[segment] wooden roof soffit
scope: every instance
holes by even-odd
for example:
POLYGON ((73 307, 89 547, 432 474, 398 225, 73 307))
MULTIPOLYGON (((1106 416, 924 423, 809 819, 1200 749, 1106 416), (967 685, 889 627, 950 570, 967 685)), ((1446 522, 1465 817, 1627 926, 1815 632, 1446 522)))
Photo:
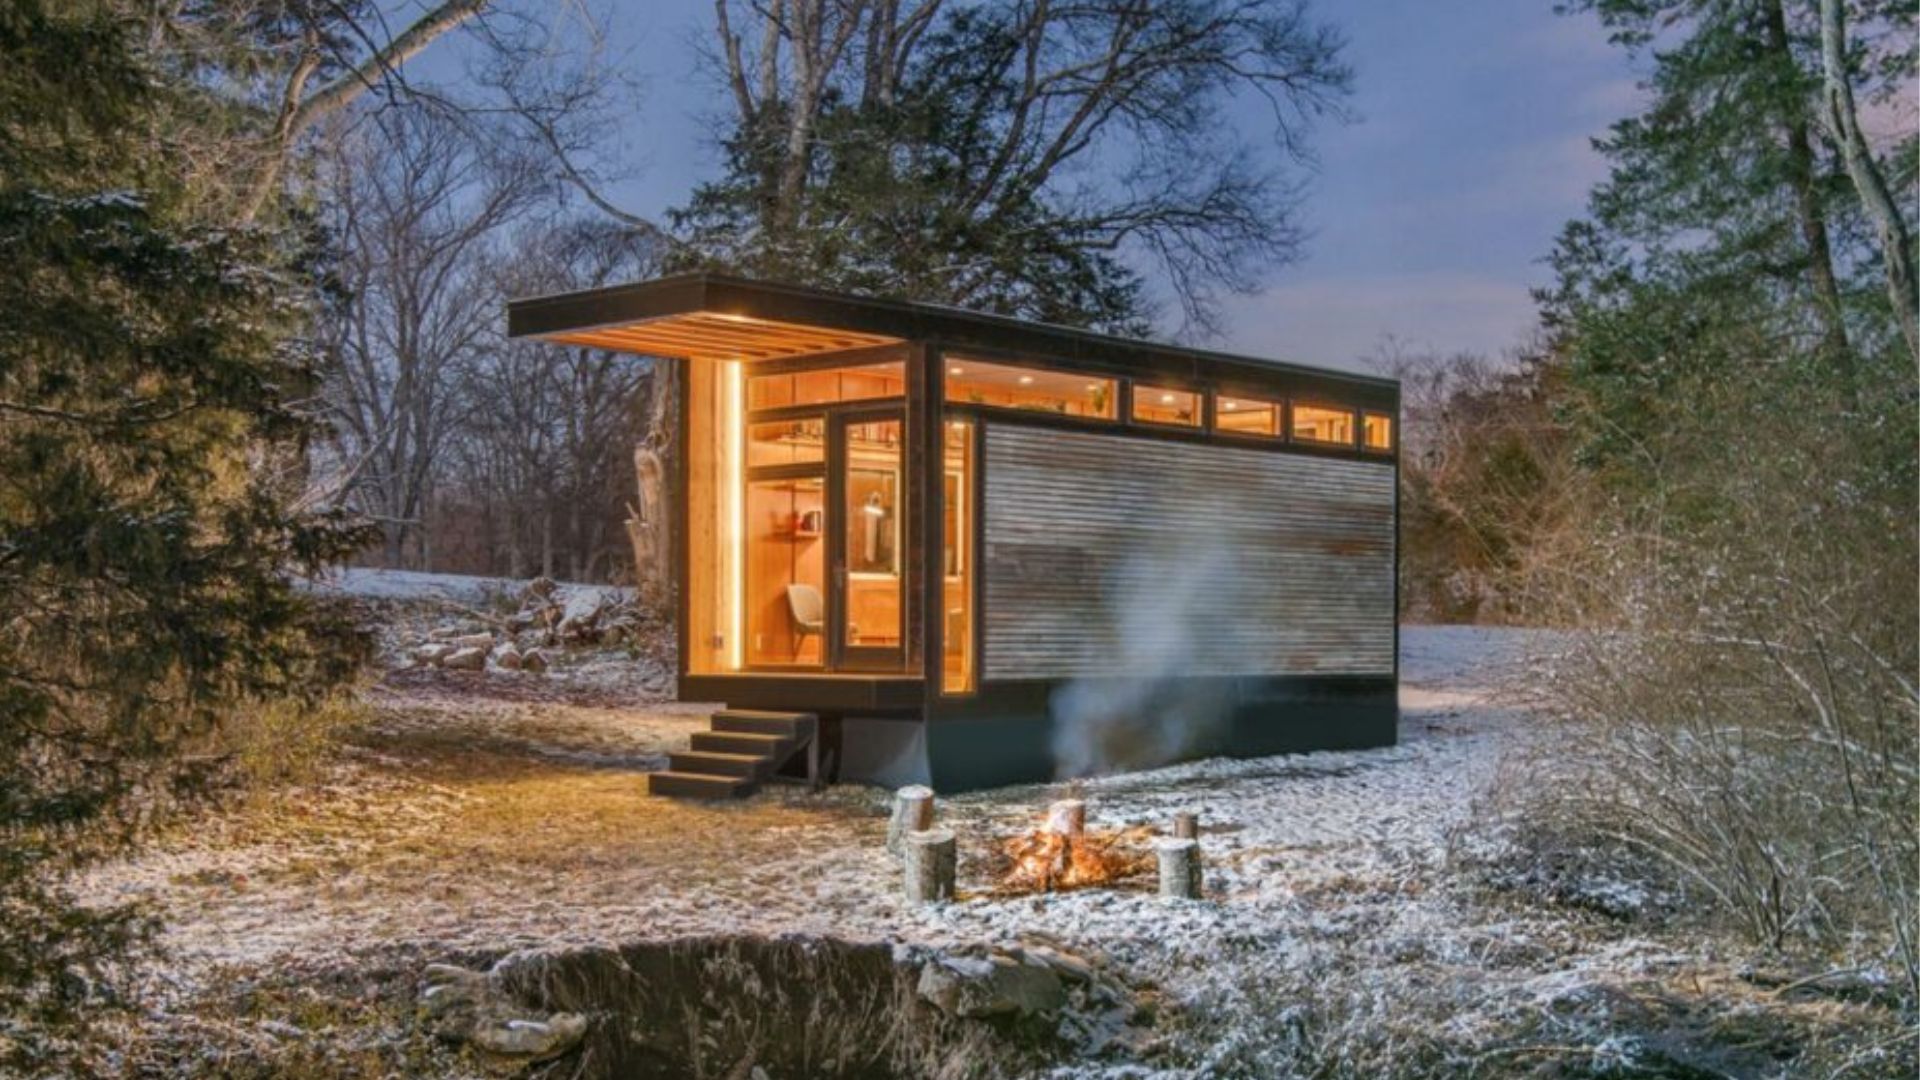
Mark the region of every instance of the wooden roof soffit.
POLYGON ((901 339, 874 334, 710 312, 695 312, 541 335, 546 341, 592 348, 701 361, 743 360, 748 361, 768 360, 900 343, 901 339))

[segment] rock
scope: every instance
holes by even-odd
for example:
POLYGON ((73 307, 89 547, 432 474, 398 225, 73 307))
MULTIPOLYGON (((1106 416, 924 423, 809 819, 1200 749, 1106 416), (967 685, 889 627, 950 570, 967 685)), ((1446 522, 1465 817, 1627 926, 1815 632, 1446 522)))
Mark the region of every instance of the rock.
POLYGON ((540 576, 529 581, 522 593, 521 602, 523 608, 540 604, 550 600, 558 589, 558 584, 550 577, 540 576))
POLYGON ((425 1030, 444 1041, 469 1044, 502 1065, 530 1064, 558 1057, 574 1048, 584 1037, 587 1025, 586 1017, 573 1013, 540 1014, 521 1005, 502 990, 497 974, 473 971, 450 965, 432 964, 423 971, 416 1012, 425 1030))
POLYGON ((585 1033, 587 1024, 585 1017, 574 1013, 556 1013, 544 1020, 514 1019, 483 1023, 476 1028, 470 1040, 476 1047, 490 1054, 532 1062, 547 1060, 565 1053, 581 1040, 585 1033))
POLYGON ((1061 976, 1071 982, 1091 983, 1095 980, 1096 974, 1091 964, 1083 958, 1051 947, 1038 946, 1026 949, 1026 955, 1031 959, 1036 959, 1050 966, 1061 976))
POLYGON ((561 639, 588 642, 598 639, 598 622, 606 610, 615 600, 605 589, 583 588, 571 592, 567 597, 563 612, 554 633, 561 639))
POLYGON ((482 632, 463 635, 451 638, 447 643, 457 650, 473 648, 489 650, 493 647, 494 639, 491 633, 482 632))
POLYGON ((549 668, 549 659, 542 650, 534 649, 523 654, 521 658, 521 665, 523 670, 534 673, 543 673, 549 668))
POLYGON ((487 659, 487 650, 475 647, 464 647, 451 652, 441 660, 441 665, 449 669, 460 670, 483 670, 487 659))
POLYGON ((422 646, 415 650, 413 654, 415 661, 423 666, 431 666, 440 664, 454 650, 453 646, 443 643, 435 643, 422 646))
POLYGON ((917 986, 918 995, 951 1016, 971 1018, 1011 1015, 1048 1017, 1058 1013, 1066 1003, 1066 993, 1059 976, 1050 965, 1035 958, 997 953, 984 957, 949 955, 936 958, 922 968, 917 986))
POLYGON ((521 654, 514 647, 506 647, 495 658, 495 662, 502 670, 516 671, 521 669, 523 661, 521 654))

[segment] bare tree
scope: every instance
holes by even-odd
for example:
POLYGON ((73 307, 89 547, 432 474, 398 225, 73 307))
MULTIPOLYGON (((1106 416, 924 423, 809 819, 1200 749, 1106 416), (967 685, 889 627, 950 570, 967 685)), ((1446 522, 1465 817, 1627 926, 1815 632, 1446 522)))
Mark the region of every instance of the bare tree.
POLYGON ((1916 281, 1912 239, 1906 222, 1861 127, 1849 66, 1845 8, 1842 0, 1820 0, 1820 12, 1824 105, 1832 139, 1840 146, 1846 170, 1875 230, 1879 253, 1885 265, 1886 288, 1910 356, 1920 357, 1920 281, 1916 281))
MULTIPOLYGON (((742 227, 757 245, 780 247, 817 201, 809 189, 872 170, 835 167, 862 142, 892 142, 907 157, 934 140, 945 181, 901 214, 964 223, 973 236, 1032 230, 1036 205, 1045 204, 1048 229, 1070 247, 1099 252, 1134 251, 1158 263, 1191 325, 1207 325, 1211 289, 1252 287, 1259 271, 1296 256, 1304 237, 1291 213, 1296 184, 1229 127, 1224 102, 1244 93, 1264 103, 1282 163, 1310 164, 1305 135, 1315 117, 1338 114, 1348 79, 1336 33, 1311 19, 1303 0, 1186 0, 1152 4, 1121 0, 1006 0, 963 7, 922 0, 716 0, 717 60, 730 94, 738 179, 751 190, 751 224, 742 227), (910 95, 918 108, 948 108, 952 124, 912 126, 892 108, 910 95), (844 123, 849 109, 867 111, 856 133, 844 123), (1098 160, 1098 172, 1075 167, 1098 160)), ((1001 307, 1008 262, 950 249, 938 270, 906 283, 906 291, 944 302, 1001 307)), ((884 201, 897 176, 849 200, 884 201)), ((886 172, 890 156, 881 154, 870 166, 886 172)))
MULTIPOLYGON (((490 539, 488 554, 469 568, 520 577, 532 572, 581 580, 623 578, 627 537, 621 522, 635 484, 631 455, 648 385, 662 365, 657 361, 581 348, 558 349, 543 342, 510 341, 492 330, 460 381, 467 410, 438 474, 437 523, 449 528, 483 528, 490 539)), ((514 237, 511 257, 498 259, 493 280, 496 296, 527 295, 590 287, 645 274, 656 264, 658 246, 646 232, 595 220, 532 227, 514 237)))
POLYGON ((363 116, 327 179, 327 223, 342 249, 337 274, 342 296, 321 326, 328 359, 328 399, 338 427, 338 458, 360 466, 342 494, 383 526, 387 564, 428 560, 427 534, 419 530, 441 453, 467 406, 460 384, 479 358, 500 315, 492 268, 500 230, 552 197, 551 180, 535 160, 473 139, 459 126, 427 109, 394 109, 363 116))

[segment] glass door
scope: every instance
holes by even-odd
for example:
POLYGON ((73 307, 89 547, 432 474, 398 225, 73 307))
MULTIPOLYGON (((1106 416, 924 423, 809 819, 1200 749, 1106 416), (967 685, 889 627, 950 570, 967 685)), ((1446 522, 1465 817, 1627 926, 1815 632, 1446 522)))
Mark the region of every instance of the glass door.
POLYGON ((904 411, 896 408, 842 412, 831 419, 828 502, 840 512, 828 514, 832 599, 828 605, 832 668, 850 671, 898 671, 905 667, 904 631, 906 546, 905 518, 904 411))

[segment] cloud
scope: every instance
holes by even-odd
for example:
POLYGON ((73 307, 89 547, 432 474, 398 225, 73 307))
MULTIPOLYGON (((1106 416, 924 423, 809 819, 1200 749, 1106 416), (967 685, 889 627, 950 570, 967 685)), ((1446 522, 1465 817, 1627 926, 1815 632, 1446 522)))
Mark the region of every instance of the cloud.
POLYGON ((1230 350, 1251 355, 1354 370, 1369 370, 1368 362, 1389 337, 1413 349, 1445 352, 1470 351, 1494 355, 1521 342, 1535 324, 1535 308, 1524 284, 1484 275, 1437 272, 1400 275, 1351 275, 1279 285, 1226 305, 1230 350))

